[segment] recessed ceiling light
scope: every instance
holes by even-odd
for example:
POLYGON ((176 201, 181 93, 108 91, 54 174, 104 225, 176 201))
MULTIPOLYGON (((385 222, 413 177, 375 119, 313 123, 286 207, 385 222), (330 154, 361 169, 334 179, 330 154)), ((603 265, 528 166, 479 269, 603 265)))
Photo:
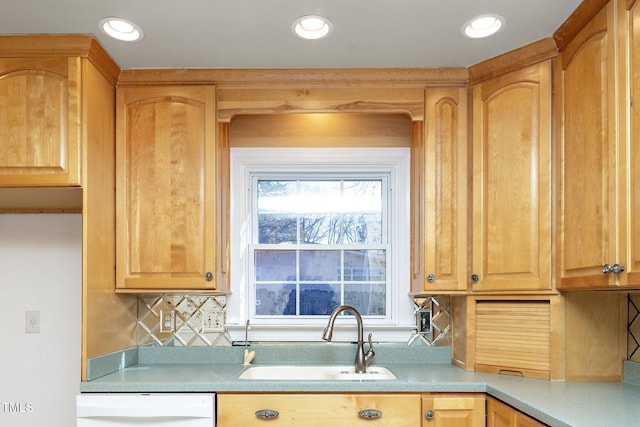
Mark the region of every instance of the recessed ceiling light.
POLYGON ((107 17, 100 20, 99 25, 100 29, 113 38, 123 41, 137 41, 143 39, 143 33, 141 28, 132 22, 121 18, 113 17, 107 17))
POLYGON ((293 22, 292 27, 293 32, 298 36, 305 39, 319 39, 325 37, 332 31, 333 27, 332 23, 326 18, 315 15, 307 15, 297 19, 293 22))
POLYGON ((468 38, 481 38, 490 36, 502 29, 505 23, 505 18, 496 14, 485 14, 476 17, 466 22, 462 27, 462 35, 468 38))

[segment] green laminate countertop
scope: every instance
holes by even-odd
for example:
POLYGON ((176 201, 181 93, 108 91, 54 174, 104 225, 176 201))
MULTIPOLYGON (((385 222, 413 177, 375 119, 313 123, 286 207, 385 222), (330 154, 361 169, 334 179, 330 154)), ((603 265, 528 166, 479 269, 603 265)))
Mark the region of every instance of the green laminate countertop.
MULTIPOLYGON (((153 349, 139 351, 135 364, 80 384, 80 392, 338 392, 484 392, 551 426, 602 427, 627 427, 640 425, 640 387, 630 382, 565 382, 468 372, 442 360, 449 353, 429 350, 413 351, 380 348, 373 365, 385 366, 394 372, 398 379, 374 381, 343 380, 319 381, 244 380, 237 378, 248 367, 242 366, 241 349, 232 348, 217 354, 215 360, 205 360, 211 355, 205 351, 153 349)), ((256 356, 254 366, 293 362, 280 354, 296 355, 309 364, 344 363, 353 346, 321 351, 322 357, 304 354, 306 350, 292 349, 288 347, 274 351, 268 348, 252 347, 258 354, 263 353, 263 357, 256 356)))

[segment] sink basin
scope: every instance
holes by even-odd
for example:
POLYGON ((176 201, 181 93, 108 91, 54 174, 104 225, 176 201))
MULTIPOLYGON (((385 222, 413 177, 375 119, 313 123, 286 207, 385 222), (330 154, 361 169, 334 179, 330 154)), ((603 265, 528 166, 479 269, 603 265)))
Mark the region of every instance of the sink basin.
POLYGON ((243 371, 239 378, 247 380, 292 380, 296 381, 305 380, 321 380, 325 381, 338 380, 391 380, 397 378, 393 372, 386 368, 376 366, 368 367, 366 373, 356 373, 354 366, 330 365, 269 365, 267 366, 252 366, 243 371))

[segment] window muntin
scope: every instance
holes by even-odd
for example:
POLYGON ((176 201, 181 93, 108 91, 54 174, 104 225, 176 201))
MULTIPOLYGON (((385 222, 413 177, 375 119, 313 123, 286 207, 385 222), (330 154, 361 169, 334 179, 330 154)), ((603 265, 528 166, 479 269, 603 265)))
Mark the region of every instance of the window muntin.
POLYGON ((389 246, 387 242, 388 203, 388 175, 349 177, 344 172, 288 179, 268 177, 258 173, 251 178, 255 209, 252 209, 253 232, 250 258, 253 262, 255 318, 308 317, 329 315, 335 307, 344 304, 354 305, 363 316, 386 317, 389 311, 387 288, 389 246))

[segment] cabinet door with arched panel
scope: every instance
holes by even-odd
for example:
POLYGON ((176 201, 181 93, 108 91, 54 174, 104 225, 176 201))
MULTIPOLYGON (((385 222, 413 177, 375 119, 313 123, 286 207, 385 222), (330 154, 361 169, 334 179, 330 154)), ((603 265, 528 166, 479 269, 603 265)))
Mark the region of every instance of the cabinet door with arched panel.
POLYGON ((174 289, 217 290, 215 249, 216 245, 216 199, 215 88, 211 86, 124 87, 117 91, 116 168, 117 255, 116 284, 120 290, 167 290, 174 289))
POLYGON ((63 58, 0 58, 0 187, 73 186, 80 185, 80 159, 81 123, 80 92, 81 58, 63 58))
POLYGON ((550 290, 552 286, 551 269, 551 118, 552 111, 551 61, 547 60, 482 82, 473 87, 473 167, 472 187, 473 200, 472 261, 471 282, 474 291, 550 290))
POLYGON ((414 187, 412 199, 413 204, 414 244, 412 291, 416 293, 427 292, 447 293, 453 291, 465 291, 467 287, 467 248, 468 162, 468 88, 428 88, 425 92, 425 125, 415 124, 412 153, 414 187))

